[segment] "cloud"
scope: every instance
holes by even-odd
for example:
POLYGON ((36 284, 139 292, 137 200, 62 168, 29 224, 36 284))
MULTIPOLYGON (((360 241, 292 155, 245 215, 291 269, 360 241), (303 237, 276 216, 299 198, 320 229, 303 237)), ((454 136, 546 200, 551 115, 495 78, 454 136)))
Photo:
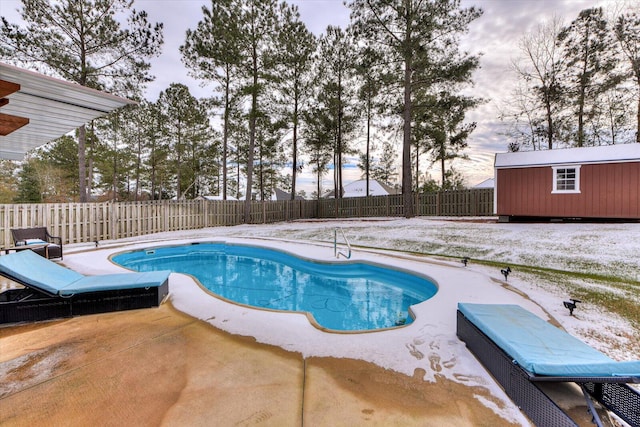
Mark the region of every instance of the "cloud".
MULTIPOLYGON (((582 9, 611 3, 606 1, 561 0, 462 0, 462 7, 477 6, 484 11, 483 15, 470 25, 469 33, 462 38, 462 48, 473 54, 483 54, 480 61, 481 69, 474 74, 475 84, 471 93, 488 101, 469 114, 469 121, 477 121, 477 128, 471 136, 467 153, 472 160, 462 162, 456 167, 466 175, 469 182, 479 182, 493 175, 493 157, 495 153, 506 151, 508 141, 499 133, 503 125, 498 119, 500 103, 508 98, 516 79, 510 70, 510 62, 519 54, 517 42, 524 34, 556 16, 564 18, 568 24, 582 9)), ((149 22, 163 22, 165 43, 162 55, 153 59, 151 72, 157 79, 148 86, 147 97, 155 102, 160 92, 175 82, 186 84, 195 97, 211 97, 213 88, 206 86, 190 77, 187 69, 183 66, 178 48, 184 41, 187 29, 195 28, 202 15, 201 6, 209 6, 211 0, 135 0, 134 8, 147 11, 149 22)), ((320 35, 328 25, 345 26, 349 23, 349 10, 341 0, 293 0, 289 2, 297 5, 302 19, 314 34, 320 35)), ((14 10, 21 8, 21 2, 16 0, 0 0, 0 13, 11 22, 17 22, 19 16, 14 10)), ((304 183, 309 173, 305 168, 300 182, 304 183)), ((430 174, 438 177, 437 170, 430 174)), ((353 174, 356 180, 360 177, 353 174)))

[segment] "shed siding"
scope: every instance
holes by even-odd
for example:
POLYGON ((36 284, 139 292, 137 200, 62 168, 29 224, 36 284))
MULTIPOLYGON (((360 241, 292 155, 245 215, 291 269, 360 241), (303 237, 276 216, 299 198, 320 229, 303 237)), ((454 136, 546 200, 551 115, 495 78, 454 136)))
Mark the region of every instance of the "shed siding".
POLYGON ((580 194, 552 194, 553 182, 552 167, 541 167, 497 169, 497 214, 511 216, 567 217, 640 219, 640 162, 594 164, 582 165, 580 171, 580 194))

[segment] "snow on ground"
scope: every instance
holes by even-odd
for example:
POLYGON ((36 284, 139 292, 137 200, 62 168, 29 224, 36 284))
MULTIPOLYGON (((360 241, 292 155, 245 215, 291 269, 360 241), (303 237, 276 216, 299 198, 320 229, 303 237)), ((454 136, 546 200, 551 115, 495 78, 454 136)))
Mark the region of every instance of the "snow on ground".
MULTIPOLYGON (((92 248, 87 244, 70 245, 65 252, 65 265, 86 274, 100 274, 120 270, 108 261, 108 255, 124 250, 192 241, 224 241, 241 244, 254 244, 282 250, 324 262, 348 262, 333 257, 334 227, 341 227, 355 249, 352 260, 383 263, 429 276, 438 283, 440 289, 434 297, 412 308, 417 318, 410 325, 397 329, 361 334, 327 333, 314 327, 304 314, 275 312, 253 309, 226 302, 210 296, 188 276, 173 273, 170 280, 171 299, 175 307, 231 333, 255 337, 257 341, 274 345, 309 356, 330 356, 363 359, 411 376, 418 369, 424 369, 426 380, 441 375, 458 382, 486 387, 504 402, 504 408, 494 408, 507 419, 526 425, 526 420, 455 335, 455 315, 457 302, 516 303, 546 319, 552 317, 571 333, 618 360, 640 359, 639 332, 625 319, 585 300, 572 317, 561 304, 574 284, 559 286, 518 270, 519 264, 626 278, 628 283, 610 290, 633 300, 635 309, 640 306, 638 279, 640 270, 640 224, 501 224, 483 219, 472 221, 421 218, 403 219, 376 218, 364 220, 332 221, 312 221, 216 228, 158 234, 116 241, 100 242, 100 248, 92 248), (505 283, 498 268, 475 263, 479 259, 512 265, 513 272, 505 283), (473 259, 466 268, 459 260, 464 255, 473 259)), ((612 288, 611 282, 587 278, 577 285, 612 288)))

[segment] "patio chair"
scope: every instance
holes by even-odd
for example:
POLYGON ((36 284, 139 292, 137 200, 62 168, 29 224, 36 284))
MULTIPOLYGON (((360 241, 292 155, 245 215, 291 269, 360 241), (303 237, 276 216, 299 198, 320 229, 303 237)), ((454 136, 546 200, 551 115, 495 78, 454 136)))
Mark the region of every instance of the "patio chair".
POLYGON ((548 396, 540 385, 544 382, 574 382, 580 386, 587 402, 588 407, 597 422, 598 416, 591 401, 592 397, 633 427, 640 427, 640 393, 624 383, 640 383, 640 361, 617 362, 572 336, 517 305, 503 305, 458 303, 457 315, 457 335, 500 384, 508 395, 537 426, 576 426, 575 422, 548 396))
POLYGON ((157 271, 137 273, 124 273, 93 276, 85 276, 46 259, 30 251, 26 250, 0 256, 0 275, 21 284, 24 288, 10 289, 0 293, 0 323, 9 323, 27 321, 35 321, 89 314, 144 308, 157 307, 169 293, 168 278, 170 271, 157 271))
POLYGON ((27 248, 30 244, 34 245, 48 243, 47 247, 38 247, 31 249, 35 252, 42 256, 48 255, 48 259, 57 258, 63 259, 63 249, 61 237, 50 235, 46 227, 32 227, 34 228, 11 229, 14 246, 25 245, 27 248))

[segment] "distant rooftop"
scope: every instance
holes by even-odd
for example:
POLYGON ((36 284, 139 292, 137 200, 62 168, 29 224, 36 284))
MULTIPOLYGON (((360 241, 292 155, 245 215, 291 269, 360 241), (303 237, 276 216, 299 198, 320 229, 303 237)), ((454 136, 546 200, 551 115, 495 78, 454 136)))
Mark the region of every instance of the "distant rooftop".
MULTIPOLYGON (((386 184, 370 178, 369 183, 369 192, 368 196, 379 196, 400 194, 400 190, 394 188, 386 184)), ((366 180, 358 180, 344 185, 344 191, 343 198, 362 197, 366 197, 366 180)), ((334 192, 332 191, 324 196, 326 198, 334 198, 334 192)))
POLYGON ((489 178, 485 180, 474 186, 473 188, 477 189, 486 188, 494 188, 495 186, 495 182, 494 178, 489 178))

